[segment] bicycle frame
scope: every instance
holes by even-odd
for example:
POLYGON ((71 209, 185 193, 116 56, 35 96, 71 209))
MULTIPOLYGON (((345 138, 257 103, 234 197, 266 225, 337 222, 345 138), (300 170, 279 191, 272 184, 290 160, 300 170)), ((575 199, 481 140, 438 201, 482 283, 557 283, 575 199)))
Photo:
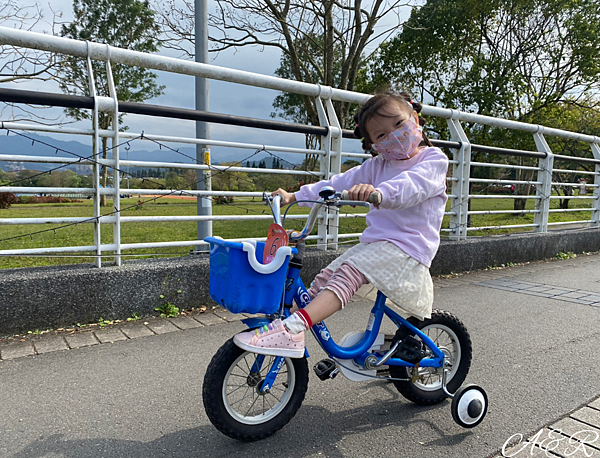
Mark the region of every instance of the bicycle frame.
MULTIPOLYGON (((439 368, 443 367, 445 355, 429 337, 385 304, 386 296, 379 291, 377 297, 370 314, 365 333, 358 343, 349 347, 342 347, 335 343, 324 322, 315 323, 311 330, 316 339, 329 357, 346 360, 353 360, 363 367, 367 356, 374 355, 381 359, 382 354, 377 352, 372 353, 368 352, 377 338, 384 315, 398 326, 406 326, 412 333, 416 334, 433 353, 434 358, 425 358, 418 363, 419 367, 428 367, 439 368)), ((304 308, 311 300, 306 288, 300 277, 300 269, 289 266, 284 295, 284 304, 292 304, 294 300, 299 307, 304 308)), ((260 391, 270 390, 285 359, 281 357, 276 357, 267 376, 260 391)), ((252 318, 241 321, 251 328, 262 326, 270 322, 269 317, 263 318, 252 318)), ((392 356, 386 361, 385 365, 392 366, 416 367, 414 364, 392 356)), ((251 370, 259 372, 264 361, 264 355, 258 355, 251 370)), ((290 308, 283 308, 283 316, 287 318, 290 314, 290 308)), ((309 356, 307 351, 304 355, 309 356)))

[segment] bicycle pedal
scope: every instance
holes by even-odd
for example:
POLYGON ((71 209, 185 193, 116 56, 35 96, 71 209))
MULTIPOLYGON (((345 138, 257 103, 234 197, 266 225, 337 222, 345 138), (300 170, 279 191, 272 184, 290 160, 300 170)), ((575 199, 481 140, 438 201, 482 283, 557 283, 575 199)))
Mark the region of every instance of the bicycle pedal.
POLYGON ((396 356, 408 362, 415 364, 420 362, 425 356, 425 347, 422 341, 416 339, 412 336, 406 336, 400 343, 396 352, 396 356))
POLYGON ((319 379, 323 381, 334 378, 338 375, 339 371, 336 364, 333 360, 327 358, 318 362, 313 368, 315 372, 319 379))

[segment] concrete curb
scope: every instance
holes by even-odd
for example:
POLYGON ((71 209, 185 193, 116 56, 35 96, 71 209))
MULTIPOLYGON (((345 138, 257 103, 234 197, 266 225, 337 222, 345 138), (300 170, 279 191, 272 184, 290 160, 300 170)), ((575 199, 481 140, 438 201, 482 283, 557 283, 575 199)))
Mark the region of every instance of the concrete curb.
MULTIPOLYGON (((87 265, 61 266, 3 270, 0 279, 0 337, 40 329, 70 327, 77 323, 95 323, 101 318, 108 320, 123 320, 134 315, 147 316, 154 314, 156 308, 168 302, 184 310, 215 304, 209 299, 209 258, 203 255, 178 258, 129 261, 122 266, 108 266, 100 269, 87 265)), ((534 261, 551 258, 560 252, 594 252, 600 250, 600 229, 585 229, 570 231, 559 231, 542 234, 519 234, 468 239, 464 241, 443 241, 430 269, 433 276, 483 269, 489 266, 534 261)), ((338 250, 322 251, 307 251, 301 276, 306 284, 310 283, 317 273, 348 248, 338 250)))
POLYGON ((67 328, 43 333, 38 335, 17 335, 0 339, 0 361, 44 354, 50 352, 75 349, 84 347, 117 342, 181 331, 237 321, 257 315, 240 314, 236 315, 220 307, 215 307, 215 309, 207 312, 192 312, 172 318, 147 317, 134 321, 128 321, 105 325, 93 324, 82 327, 67 328))
MULTIPOLYGON (((0 339, 0 361, 44 354, 45 353, 128 340, 238 321, 243 319, 261 315, 234 314, 220 306, 211 306, 204 312, 193 310, 173 318, 147 317, 134 321, 125 321, 103 326, 96 323, 82 327, 68 327, 55 330, 38 335, 15 335, 0 339)), ((546 261, 503 268, 434 277, 434 288, 448 288, 474 284, 499 289, 510 289, 511 291, 524 293, 522 284, 508 280, 513 276, 565 266, 560 262, 546 261)), ((584 301, 585 297, 571 298, 563 296, 571 290, 565 289, 550 295, 547 292, 545 296, 585 304, 598 305, 594 302, 584 301)), ((374 295, 370 288, 361 288, 352 299, 353 302, 363 300, 374 301, 374 295)), ((591 255, 591 258, 579 257, 572 261, 579 263, 594 262, 600 254, 591 255)), ((543 294, 532 291, 527 294, 543 294)))

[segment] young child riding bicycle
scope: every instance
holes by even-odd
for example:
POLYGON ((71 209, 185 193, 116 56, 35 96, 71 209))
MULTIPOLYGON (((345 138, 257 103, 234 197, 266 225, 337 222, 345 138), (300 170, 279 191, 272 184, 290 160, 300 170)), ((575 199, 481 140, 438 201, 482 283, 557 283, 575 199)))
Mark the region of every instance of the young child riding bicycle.
POLYGON ((366 201, 371 193, 378 192, 382 202, 371 207, 366 217, 367 227, 360 238, 360 243, 349 249, 318 274, 309 290, 312 300, 305 308, 297 310, 285 320, 275 320, 267 327, 238 334, 234 338, 235 344, 245 350, 257 353, 299 358, 304 355, 304 331, 343 308, 362 285, 370 283, 406 312, 422 320, 431 316, 433 297, 433 287, 429 269, 440 243, 439 235, 446 203, 446 178, 448 159, 440 149, 433 146, 423 133, 418 114, 422 108, 421 104, 413 102, 407 93, 374 95, 355 115, 355 135, 362 140, 362 148, 374 156, 353 168, 328 180, 302 186, 298 192, 292 194, 280 189, 274 192, 282 196, 282 205, 303 201, 316 200, 322 187, 331 186, 337 191, 349 190, 349 200, 366 201))

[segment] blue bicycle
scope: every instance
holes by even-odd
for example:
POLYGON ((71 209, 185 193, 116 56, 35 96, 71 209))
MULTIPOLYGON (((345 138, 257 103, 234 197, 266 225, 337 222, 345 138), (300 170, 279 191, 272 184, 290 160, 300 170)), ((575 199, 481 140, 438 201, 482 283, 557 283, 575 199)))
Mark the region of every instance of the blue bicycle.
MULTIPOLYGON (((487 413, 488 399, 484 389, 476 385, 461 386, 468 373, 472 356, 471 339, 464 324, 450 312, 434 310, 430 319, 420 321, 412 317, 406 319, 386 305, 386 297, 379 292, 370 314, 365 331, 350 333, 336 344, 324 322, 316 323, 311 331, 329 357, 318 362, 313 369, 321 380, 334 379, 340 372, 350 380, 361 381, 379 378, 391 381, 404 397, 420 405, 432 405, 452 397, 452 417, 462 427, 471 428, 481 423, 487 413), (387 337, 379 331, 384 315, 398 327, 394 336, 387 337)), ((242 441, 260 440, 273 434, 291 420, 303 402, 308 384, 308 350, 303 358, 289 358, 261 355, 243 350, 235 345, 232 337, 217 351, 206 370, 203 387, 203 401, 208 418, 217 429, 226 435, 242 441)), ((369 206, 369 203, 345 200, 346 194, 336 192, 331 188, 322 188, 319 199, 312 208, 303 231, 289 233, 290 244, 298 243, 297 248, 286 246, 279 248, 270 264, 261 264, 265 247, 263 242, 230 242, 211 237, 205 240, 210 243, 210 297, 232 312, 265 315, 242 320, 250 329, 261 327, 278 318, 288 317, 293 304, 304 307, 311 301, 301 277, 303 241, 311 232, 323 206, 340 207, 344 205, 369 206)), ((283 226, 279 208, 280 196, 265 197, 270 206, 276 223, 283 226)))

